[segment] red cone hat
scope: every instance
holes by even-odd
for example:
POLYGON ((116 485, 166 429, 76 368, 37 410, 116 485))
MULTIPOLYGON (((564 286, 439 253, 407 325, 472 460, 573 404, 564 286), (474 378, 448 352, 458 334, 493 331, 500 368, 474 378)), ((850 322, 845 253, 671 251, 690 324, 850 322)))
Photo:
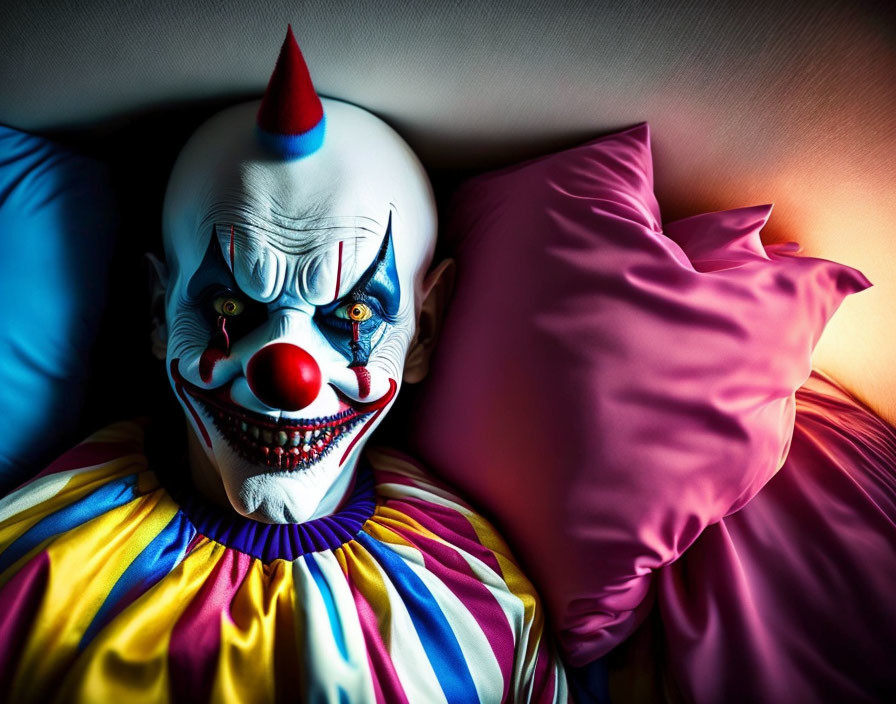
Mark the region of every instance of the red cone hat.
POLYGON ((323 142, 325 127, 325 118, 321 101, 315 90, 305 60, 294 37, 290 24, 274 70, 261 104, 257 118, 259 139, 264 146, 286 159, 300 158, 316 151, 323 142))

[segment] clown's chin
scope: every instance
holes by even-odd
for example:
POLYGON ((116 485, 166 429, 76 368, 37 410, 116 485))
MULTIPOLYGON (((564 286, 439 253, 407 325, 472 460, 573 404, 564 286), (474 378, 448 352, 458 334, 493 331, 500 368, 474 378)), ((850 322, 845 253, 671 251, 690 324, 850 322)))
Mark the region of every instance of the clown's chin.
POLYGON ((242 515, 266 523, 299 523, 333 512, 349 487, 354 463, 353 440, 364 427, 364 421, 370 415, 349 410, 327 417, 288 422, 270 421, 239 409, 230 410, 200 401, 197 405, 199 419, 207 430, 212 448, 204 447, 211 465, 215 468, 232 507, 242 515))
MULTIPOLYGON (((346 490, 352 473, 348 470, 355 463, 350 460, 341 465, 342 452, 326 451, 301 469, 277 469, 263 462, 249 460, 218 431, 211 432, 213 461, 216 466, 229 501, 237 512, 249 518, 268 523, 300 523, 328 513, 335 509, 346 490)), ((331 441, 330 450, 350 439, 352 432, 348 431, 331 441)))

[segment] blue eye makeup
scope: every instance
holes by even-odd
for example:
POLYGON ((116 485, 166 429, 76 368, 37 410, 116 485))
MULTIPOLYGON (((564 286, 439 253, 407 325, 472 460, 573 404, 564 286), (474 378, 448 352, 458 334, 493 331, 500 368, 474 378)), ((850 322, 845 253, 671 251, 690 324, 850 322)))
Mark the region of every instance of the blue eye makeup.
POLYGON ((392 324, 396 321, 400 300, 400 288, 393 247, 390 216, 385 235, 377 256, 353 288, 337 302, 318 308, 315 317, 319 328, 331 344, 351 360, 349 366, 365 366, 370 356, 373 336, 384 323, 392 324))

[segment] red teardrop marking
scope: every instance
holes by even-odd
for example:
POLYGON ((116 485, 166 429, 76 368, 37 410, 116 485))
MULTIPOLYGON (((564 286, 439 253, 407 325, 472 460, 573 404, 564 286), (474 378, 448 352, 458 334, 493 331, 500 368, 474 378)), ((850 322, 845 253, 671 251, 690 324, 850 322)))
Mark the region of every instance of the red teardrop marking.
POLYGON ((205 383, 210 383, 211 381, 215 364, 220 360, 227 357, 227 354, 222 350, 212 347, 208 347, 202 354, 199 361, 199 371, 201 379, 205 383))
POLYGON ((210 383, 213 373, 214 367, 218 361, 229 356, 230 344, 230 340, 226 328, 226 320, 223 315, 218 317, 217 323, 218 327, 218 331, 213 337, 209 345, 202 354, 199 361, 199 370, 201 379, 205 383, 210 383))
POLYGON ((359 339, 359 329, 360 321, 352 321, 352 335, 353 341, 357 342, 359 339))
POLYGON ((223 315, 218 317, 218 328, 221 335, 223 336, 225 345, 224 350, 227 355, 229 355, 230 349, 230 340, 229 335, 226 329, 226 319, 223 315))

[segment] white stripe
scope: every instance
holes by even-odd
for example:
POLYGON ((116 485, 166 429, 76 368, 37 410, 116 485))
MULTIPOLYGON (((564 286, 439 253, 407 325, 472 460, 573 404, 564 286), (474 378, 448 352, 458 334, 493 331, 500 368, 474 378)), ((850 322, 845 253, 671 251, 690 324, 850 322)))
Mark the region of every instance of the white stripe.
MULTIPOLYGON (((376 486, 376 491, 379 497, 399 499, 414 498, 433 504, 450 508, 464 515, 468 515, 471 511, 466 505, 459 503, 457 498, 446 492, 436 494, 433 490, 391 483, 383 483, 376 486)), ((412 517, 407 518, 412 521, 412 517)))
MULTIPOLYGON (((500 702, 503 691, 503 680, 500 667, 489 640, 471 612, 440 578, 427 570, 422 566, 409 561, 409 566, 426 585, 445 617, 458 642, 468 669, 474 682, 480 702, 487 703, 500 702)), ((467 575, 462 575, 459 579, 466 579, 467 575)))
MULTIPOLYGON (((392 616, 389 651, 397 674, 409 701, 413 704, 424 702, 428 704, 447 704, 446 698, 427 654, 420 639, 409 613, 388 575, 373 558, 385 586, 392 616)), ((380 542, 381 547, 387 550, 394 546, 380 542)))
MULTIPOLYGON (((498 602, 514 635, 515 655, 509 691, 511 701, 526 701, 530 699, 537 662, 537 648, 530 661, 526 659, 526 651, 529 639, 533 637, 532 632, 533 621, 526 621, 524 604, 518 595, 511 592, 505 581, 487 564, 462 550, 457 550, 465 559, 478 579, 486 586, 498 602)), ((559 670, 558 685, 563 679, 562 688, 555 687, 555 701, 562 701, 566 701, 565 675, 559 670)), ((544 616, 543 604, 539 601, 537 608, 544 616)), ((535 637, 548 638, 546 633, 536 634, 535 637)), ((558 661, 555 656, 554 661, 555 670, 558 661)), ((535 594, 533 586, 530 593, 535 594)))
POLYGON ((375 696, 368 665, 365 645, 353 598, 339 564, 332 552, 316 553, 313 557, 332 593, 338 619, 346 640, 347 660, 342 654, 333 635, 329 614, 319 587, 303 556, 292 562, 292 569, 296 592, 295 599, 299 652, 305 655, 309 681, 308 703, 313 704, 338 704, 340 688, 347 696, 347 701, 363 704, 374 704, 375 696))
POLYGON ((3 498, 0 502, 0 521, 4 521, 18 513, 33 507, 38 504, 49 500, 60 493, 73 476, 101 467, 104 463, 87 467, 74 469, 48 475, 35 480, 3 498))

